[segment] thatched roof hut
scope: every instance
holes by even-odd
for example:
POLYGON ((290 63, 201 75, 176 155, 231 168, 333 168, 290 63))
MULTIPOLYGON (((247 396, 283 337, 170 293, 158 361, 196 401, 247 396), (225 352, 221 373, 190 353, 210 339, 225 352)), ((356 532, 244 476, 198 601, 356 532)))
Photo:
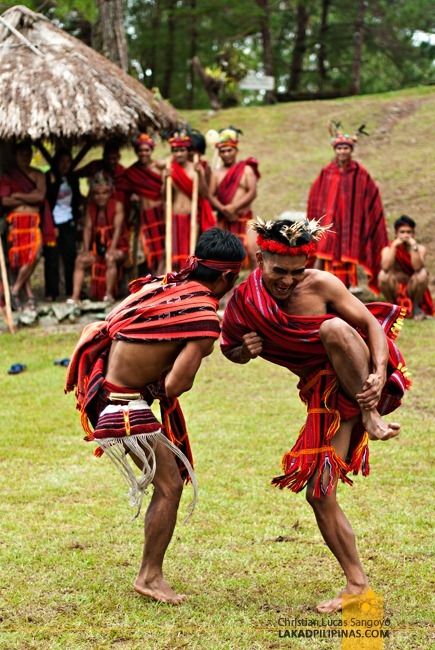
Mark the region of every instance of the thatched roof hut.
POLYGON ((181 121, 180 115, 167 103, 158 99, 138 81, 125 73, 113 63, 77 39, 63 31, 42 15, 35 13, 23 6, 16 6, 3 13, 0 19, 0 141, 29 137, 33 140, 48 139, 59 139, 77 142, 88 140, 97 141, 110 137, 126 138, 138 130, 150 127, 156 128, 173 126, 181 121))

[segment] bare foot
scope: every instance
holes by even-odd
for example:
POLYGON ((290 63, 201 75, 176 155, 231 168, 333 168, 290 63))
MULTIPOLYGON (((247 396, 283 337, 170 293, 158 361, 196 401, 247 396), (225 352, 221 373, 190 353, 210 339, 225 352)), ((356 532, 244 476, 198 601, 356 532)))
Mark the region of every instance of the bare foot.
POLYGON ((387 440, 397 436, 400 432, 400 424, 396 423, 385 423, 376 409, 371 410, 362 410, 362 421, 371 440, 387 440))
POLYGON ((175 605, 179 605, 185 600, 187 596, 183 594, 177 594, 162 577, 160 577, 148 582, 145 582, 137 578, 133 586, 135 591, 141 595, 151 598, 159 602, 175 605))
POLYGON ((323 614, 329 614, 337 612, 342 610, 343 606, 343 595, 346 595, 346 602, 349 602, 349 597, 354 596, 357 598, 367 591, 369 587, 366 584, 365 586, 356 588, 357 587, 347 587, 340 592, 336 597, 326 601, 319 603, 315 608, 316 611, 323 614))

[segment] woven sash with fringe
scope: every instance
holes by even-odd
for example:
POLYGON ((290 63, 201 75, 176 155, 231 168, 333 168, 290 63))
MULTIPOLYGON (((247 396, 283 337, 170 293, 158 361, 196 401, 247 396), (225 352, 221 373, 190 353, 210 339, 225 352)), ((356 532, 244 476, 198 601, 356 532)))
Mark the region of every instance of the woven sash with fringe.
POLYGON ((155 417, 146 401, 138 398, 125 404, 108 404, 100 414, 95 429, 87 438, 96 442, 101 450, 106 454, 120 471, 130 487, 129 493, 131 505, 137 508, 135 518, 140 514, 143 497, 148 487, 153 480, 156 469, 156 458, 155 449, 157 443, 163 444, 181 461, 186 469, 194 490, 194 497, 189 510, 189 516, 193 511, 197 498, 197 481, 191 464, 183 452, 172 442, 166 436, 162 430, 162 426, 155 417), (128 451, 141 462, 142 470, 138 478, 129 460, 128 451))

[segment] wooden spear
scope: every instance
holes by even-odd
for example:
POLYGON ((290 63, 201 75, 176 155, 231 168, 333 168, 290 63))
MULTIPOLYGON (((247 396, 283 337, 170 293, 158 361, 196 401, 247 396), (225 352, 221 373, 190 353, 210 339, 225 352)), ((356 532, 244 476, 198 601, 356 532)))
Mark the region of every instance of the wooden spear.
MULTIPOLYGON (((166 239, 165 243, 166 257, 166 273, 172 272, 172 211, 173 207, 172 186, 172 178, 169 174, 166 179, 166 239)), ((171 157, 167 163, 167 169, 170 175, 171 165, 171 157)))
POLYGON ((0 262, 1 276, 3 288, 5 303, 5 317, 6 323, 11 334, 15 331, 13 322, 11 304, 10 295, 10 291, 7 273, 3 247, 0 240, 0 262))
MULTIPOLYGON (((195 252, 196 245, 198 234, 198 201, 199 179, 198 173, 195 169, 193 179, 192 201, 191 208, 190 231, 190 255, 193 256, 195 252)), ((194 154, 194 164, 198 163, 199 158, 198 154, 194 154)))

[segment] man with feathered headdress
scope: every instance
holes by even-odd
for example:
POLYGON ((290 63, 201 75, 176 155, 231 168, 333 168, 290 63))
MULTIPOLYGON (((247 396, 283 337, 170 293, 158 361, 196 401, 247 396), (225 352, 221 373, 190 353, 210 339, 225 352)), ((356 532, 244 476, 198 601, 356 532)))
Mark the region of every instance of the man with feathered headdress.
POLYGON ((249 245, 247 227, 248 222, 252 219, 252 204, 257 194, 257 182, 260 177, 257 159, 250 157, 244 160, 237 161, 238 147, 240 130, 230 126, 219 131, 219 141, 215 144, 224 167, 213 172, 210 188, 210 199, 213 206, 217 211, 218 221, 220 226, 238 236, 241 240, 251 260, 253 268, 255 265, 255 248, 249 245))
POLYGON ((323 169, 311 187, 308 200, 307 217, 317 219, 323 218, 322 224, 330 224, 334 226, 319 243, 316 253, 317 262, 316 266, 331 272, 342 280, 348 288, 358 290, 357 265, 361 266, 367 274, 369 287, 375 294, 379 294, 378 277, 381 266, 381 251, 388 241, 386 224, 379 189, 365 168, 351 157, 359 134, 366 134, 363 124, 354 136, 343 132, 339 123, 330 123, 331 142, 336 158, 323 169))
MULTIPOLYGON (((226 308, 222 329, 222 352, 233 362, 243 364, 258 356, 289 369, 300 378, 298 386, 301 399, 307 404, 307 419, 294 446, 283 458, 284 474, 273 479, 273 484, 298 492, 307 487, 307 498, 315 513, 319 528, 327 544, 339 562, 346 576, 345 594, 361 594, 369 587, 358 556, 352 531, 336 500, 337 481, 351 483, 348 473, 369 474, 368 439, 385 440, 399 435, 399 424, 384 422, 381 416, 398 407, 405 390, 409 385, 402 355, 393 341, 403 317, 402 308, 377 302, 366 306, 348 292, 341 281, 325 271, 306 268, 307 261, 329 229, 315 220, 296 220, 284 218, 276 221, 256 221, 253 226, 257 233, 257 269, 235 291, 226 308)), ((341 595, 316 606, 319 612, 330 613, 342 607, 341 595)))

